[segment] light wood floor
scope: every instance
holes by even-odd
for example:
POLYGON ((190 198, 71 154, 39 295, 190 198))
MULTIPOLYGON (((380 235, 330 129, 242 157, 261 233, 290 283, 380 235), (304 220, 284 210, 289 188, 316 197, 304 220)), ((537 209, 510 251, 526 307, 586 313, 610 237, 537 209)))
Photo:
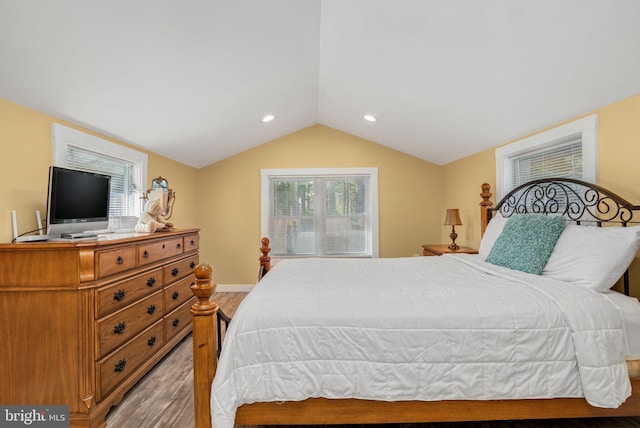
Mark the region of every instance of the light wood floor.
MULTIPOLYGON (((175 348, 127 394, 119 405, 111 409, 106 420, 108 428, 194 428, 193 375, 192 337, 189 335, 175 348)), ((237 307, 247 293, 215 293, 213 299, 228 316, 233 316, 237 307)))
MULTIPOLYGON (((108 428, 194 428, 192 345, 190 334, 131 390, 119 405, 113 408, 107 417, 108 428)), ((527 421, 501 421, 462 423, 443 423, 371 425, 352 426, 360 428, 640 428, 640 418, 628 418, 574 419, 527 421)), ((225 312, 231 317, 246 293, 216 293, 213 298, 225 312)), ((350 426, 333 426, 337 428, 345 428, 350 426)), ((239 425, 237 428, 248 428, 239 425)))

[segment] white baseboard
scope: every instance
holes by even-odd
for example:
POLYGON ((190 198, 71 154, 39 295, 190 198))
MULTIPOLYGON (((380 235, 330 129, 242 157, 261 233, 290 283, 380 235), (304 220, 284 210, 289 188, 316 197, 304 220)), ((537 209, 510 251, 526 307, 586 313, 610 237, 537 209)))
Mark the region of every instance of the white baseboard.
POLYGON ((255 286, 255 284, 218 284, 216 287, 216 292, 250 292, 255 286))

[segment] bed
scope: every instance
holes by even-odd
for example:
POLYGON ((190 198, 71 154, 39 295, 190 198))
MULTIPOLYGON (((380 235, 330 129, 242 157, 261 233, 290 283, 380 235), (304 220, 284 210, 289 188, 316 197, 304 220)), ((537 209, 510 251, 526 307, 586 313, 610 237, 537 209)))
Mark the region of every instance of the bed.
POLYGON ((211 265, 203 264, 196 269, 196 285, 191 288, 199 301, 192 307, 196 427, 211 427, 229 428, 235 425, 393 423, 640 415, 640 304, 629 295, 628 269, 640 246, 640 226, 636 226, 639 207, 598 186, 571 179, 545 179, 520 186, 492 207, 489 185, 482 184, 481 219, 483 235, 478 255, 462 254, 390 259, 310 259, 281 261, 271 270, 268 238, 262 238, 259 285, 243 300, 227 330, 218 363, 219 307, 210 299, 215 289, 211 265), (625 294, 609 290, 623 276, 625 294))

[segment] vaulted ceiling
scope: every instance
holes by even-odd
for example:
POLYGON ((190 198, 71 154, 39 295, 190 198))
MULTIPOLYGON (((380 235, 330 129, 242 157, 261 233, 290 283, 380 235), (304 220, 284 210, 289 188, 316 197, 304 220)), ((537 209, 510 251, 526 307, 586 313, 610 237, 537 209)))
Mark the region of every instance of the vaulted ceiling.
POLYGON ((438 164, 449 162, 640 93, 640 0, 116 0, 93 2, 82 0, 0 0, 0 97, 18 103, 193 166, 202 167, 310 125, 323 124, 438 164), (276 116, 270 123, 261 122, 266 113, 276 116), (363 120, 365 114, 375 115, 377 122, 363 120))

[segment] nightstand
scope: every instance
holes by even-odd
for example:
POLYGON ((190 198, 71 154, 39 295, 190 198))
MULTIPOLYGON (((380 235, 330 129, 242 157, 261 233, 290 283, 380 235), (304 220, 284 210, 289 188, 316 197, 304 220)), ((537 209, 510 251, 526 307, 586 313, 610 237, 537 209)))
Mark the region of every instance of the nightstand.
POLYGON ((477 254, 478 252, 477 250, 467 247, 461 247, 457 250, 454 251, 449 249, 447 245, 422 245, 423 251, 423 256, 439 256, 446 253, 456 253, 477 254))

